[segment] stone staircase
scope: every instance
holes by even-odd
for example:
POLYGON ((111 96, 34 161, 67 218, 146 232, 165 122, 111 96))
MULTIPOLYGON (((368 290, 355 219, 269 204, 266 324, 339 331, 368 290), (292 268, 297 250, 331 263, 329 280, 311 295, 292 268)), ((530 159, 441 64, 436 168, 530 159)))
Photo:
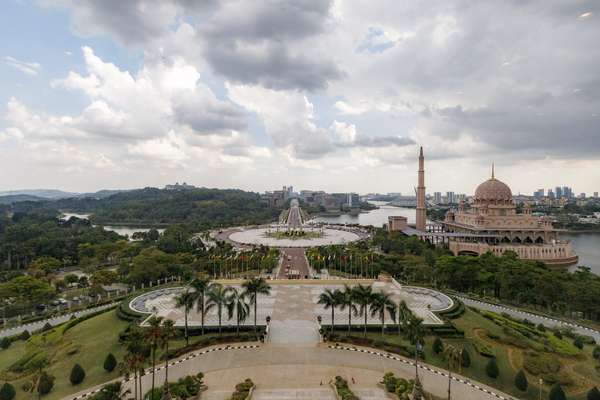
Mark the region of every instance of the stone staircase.
POLYGON ((252 399, 255 400, 335 400, 335 396, 331 388, 324 386, 323 388, 313 389, 257 389, 253 394, 252 399))

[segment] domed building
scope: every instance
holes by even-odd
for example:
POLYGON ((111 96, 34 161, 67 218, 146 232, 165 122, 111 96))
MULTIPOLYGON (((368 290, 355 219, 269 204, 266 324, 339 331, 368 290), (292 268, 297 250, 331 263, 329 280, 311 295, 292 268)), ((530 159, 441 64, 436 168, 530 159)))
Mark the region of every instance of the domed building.
POLYGON ((549 218, 533 216, 529 205, 525 205, 521 213, 517 212, 510 187, 496 178, 492 166, 492 177, 477 187, 470 208, 465 208, 464 204, 460 204, 458 210, 448 212, 443 223, 445 232, 458 234, 449 241, 449 249, 456 255, 466 254, 475 255, 481 255, 489 251, 496 255, 500 255, 506 251, 514 251, 521 259, 538 260, 550 265, 573 265, 579 260, 569 241, 563 241, 559 239, 559 231, 554 229, 549 218))

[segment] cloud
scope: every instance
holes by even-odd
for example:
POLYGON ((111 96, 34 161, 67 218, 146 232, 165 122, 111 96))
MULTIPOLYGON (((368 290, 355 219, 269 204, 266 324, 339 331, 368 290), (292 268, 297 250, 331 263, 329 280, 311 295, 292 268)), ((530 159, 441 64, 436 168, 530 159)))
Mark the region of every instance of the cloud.
POLYGON ((28 75, 34 76, 38 75, 42 68, 40 63, 34 62, 26 62, 18 60, 10 56, 5 56, 1 59, 3 63, 12 67, 28 75))

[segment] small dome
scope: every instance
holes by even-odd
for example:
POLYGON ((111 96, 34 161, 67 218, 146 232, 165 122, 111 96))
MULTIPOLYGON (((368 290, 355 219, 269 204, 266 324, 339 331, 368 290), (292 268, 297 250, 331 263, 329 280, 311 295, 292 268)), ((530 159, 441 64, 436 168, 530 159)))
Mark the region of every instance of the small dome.
POLYGON ((477 187, 474 197, 475 201, 484 202, 488 202, 492 201, 501 203, 504 202, 512 202, 512 194, 511 190, 508 185, 492 177, 492 178, 484 182, 477 187))

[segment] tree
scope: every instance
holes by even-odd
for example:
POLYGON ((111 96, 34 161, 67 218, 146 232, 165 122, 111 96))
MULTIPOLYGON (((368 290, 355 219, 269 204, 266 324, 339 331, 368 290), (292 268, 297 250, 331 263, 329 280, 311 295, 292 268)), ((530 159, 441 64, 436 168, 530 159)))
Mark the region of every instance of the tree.
POLYGON ((412 313, 407 304, 403 299, 399 304, 398 307, 398 325, 399 335, 400 335, 402 330, 403 330, 413 314, 412 313))
POLYGON ((1 349, 5 349, 9 348, 12 343, 10 339, 6 337, 2 337, 4 338, 0 339, 0 347, 1 349))
POLYGON ((411 343, 416 345, 422 343, 424 334, 423 320, 415 315, 411 315, 411 316, 406 327, 407 338, 411 341, 411 343))
POLYGON ((600 400, 600 392, 597 387, 594 387, 588 391, 586 398, 588 400, 600 400))
POLYGON ((174 321, 169 319, 165 319, 163 323, 163 330, 162 328, 163 338, 162 342, 165 347, 165 381, 163 386, 164 390, 166 396, 162 397, 170 398, 169 394, 168 375, 169 353, 169 341, 176 336, 177 331, 174 326, 174 321))
POLYGON ((495 358, 491 358, 486 365, 486 373, 489 377, 494 379, 498 377, 499 373, 499 369, 495 358))
POLYGON ((186 345, 189 345, 188 324, 188 317, 190 310, 193 306, 193 305, 196 300, 195 295, 187 289, 175 298, 175 308, 184 308, 184 334, 186 342, 186 345))
POLYGON ((382 292, 374 294, 371 301, 370 312, 372 317, 379 316, 381 323, 381 334, 384 335, 385 319, 385 312, 387 311, 392 319, 392 320, 396 320, 396 311, 397 307, 395 303, 394 303, 390 294, 382 292))
POLYGON ((364 337, 366 337, 367 331, 367 325, 368 309, 371 303, 373 295, 372 286, 365 286, 360 284, 354 288, 355 292, 355 302, 359 307, 359 314, 364 317, 364 337))
POLYGON ((440 337, 436 337, 432 345, 432 348, 435 354, 439 354, 443 352, 444 349, 444 345, 440 337))
POLYGON ((246 297, 245 292, 238 291, 236 288, 230 288, 229 295, 227 299, 227 304, 228 318, 231 319, 235 314, 236 318, 236 334, 239 335, 240 327, 240 323, 246 320, 250 312, 250 306, 246 301, 246 297))
POLYGON ((596 345, 593 350, 593 357, 596 359, 600 359, 600 346, 596 345))
POLYGON ((463 349, 461 353, 461 365, 463 368, 467 368, 470 367, 471 363, 471 359, 470 354, 466 349, 463 349))
POLYGON ((117 365, 117 361, 115 357, 112 353, 109 353, 106 357, 104 362, 103 367, 107 372, 111 372, 114 370, 117 365))
POLYGON ((333 336, 335 321, 335 308, 341 303, 342 297, 342 293, 337 289, 333 291, 327 287, 320 295, 317 303, 323 306, 326 310, 331 308, 331 333, 333 336))
POLYGON ((206 306, 205 299, 206 293, 210 290, 211 284, 209 279, 202 277, 193 280, 190 284, 191 287, 195 289, 194 295, 196 304, 197 310, 199 310, 201 315, 201 334, 204 335, 204 324, 206 312, 206 306))
POLYGON ((525 392, 526 390, 527 392, 528 385, 528 381, 526 376, 523 370, 519 370, 515 376, 515 387, 521 391, 525 392))
POLYGON ((450 400, 451 396, 451 390, 452 372, 453 368, 459 368, 461 361, 461 350, 451 345, 445 345, 443 353, 448 365, 448 372, 449 370, 448 379, 449 377, 448 386, 448 400, 450 400))
POLYGON ((556 382, 552 387, 549 394, 549 400, 567 400, 566 396, 560 384, 556 382))
POLYGON ((346 284, 342 293, 340 297, 341 301, 339 305, 341 311, 344 311, 347 306, 348 310, 348 335, 351 331, 352 319, 352 314, 357 315, 358 309, 354 303, 355 293, 352 287, 346 284))
POLYGON ((257 303, 258 295, 261 294, 269 297, 271 288, 268 284, 264 278, 254 278, 244 282, 242 286, 245 290, 244 294, 245 293, 249 298, 254 307, 254 329, 256 335, 257 333, 257 303))
POLYGON ((16 397, 16 392, 14 388, 10 383, 6 382, 7 383, 4 383, 0 389, 0 400, 12 400, 16 397))
POLYGON ((581 337, 576 337, 573 342, 574 346, 581 350, 582 348, 583 350, 584 345, 583 341, 581 337))
POLYGON ((220 334, 222 331, 222 310, 224 306, 226 306, 228 298, 228 294, 231 288, 226 288, 219 284, 212 284, 209 292, 207 293, 208 297, 207 311, 215 306, 217 308, 218 324, 218 328, 220 334))
POLYGON ((151 346, 152 354, 152 381, 151 393, 154 393, 155 385, 155 378, 156 356, 156 351, 158 347, 161 342, 163 336, 162 325, 163 317, 156 317, 154 314, 148 321, 149 326, 146 333, 151 346))
POLYGON ((19 339, 23 341, 27 341, 30 337, 31 336, 28 330, 23 330, 19 336, 19 339))
POLYGON ((72 385, 76 385, 80 383, 84 380, 85 376, 85 372, 81 365, 76 363, 72 368, 69 379, 72 385))
POLYGON ((41 371, 37 380, 37 385, 35 385, 35 388, 40 395, 45 395, 49 393, 53 389, 55 377, 51 375, 44 371, 41 371))

